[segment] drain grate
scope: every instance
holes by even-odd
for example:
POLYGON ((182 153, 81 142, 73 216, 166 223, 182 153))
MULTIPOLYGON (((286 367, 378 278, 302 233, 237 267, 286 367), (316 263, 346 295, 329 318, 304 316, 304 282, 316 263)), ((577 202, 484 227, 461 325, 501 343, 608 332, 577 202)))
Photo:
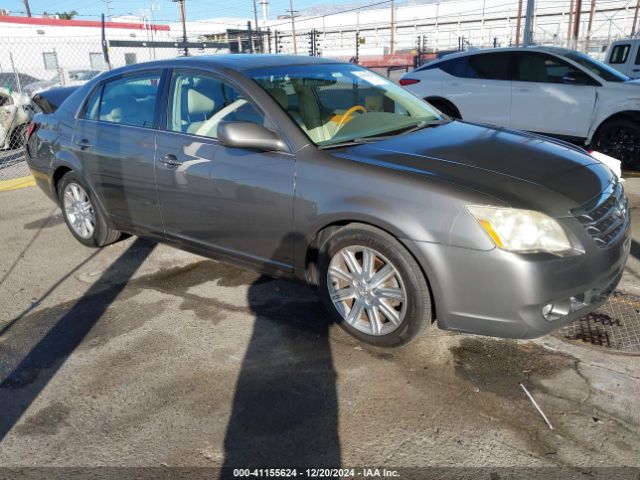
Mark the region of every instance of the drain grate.
POLYGON ((627 353, 640 354, 640 297, 616 291, 602 307, 594 312, 571 324, 558 330, 555 335, 568 340, 627 353))

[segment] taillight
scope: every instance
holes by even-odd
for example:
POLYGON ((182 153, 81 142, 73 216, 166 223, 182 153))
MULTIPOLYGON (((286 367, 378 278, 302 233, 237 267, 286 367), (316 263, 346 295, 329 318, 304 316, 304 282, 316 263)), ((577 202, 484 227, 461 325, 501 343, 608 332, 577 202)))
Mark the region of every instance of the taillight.
POLYGON ((32 135, 37 130, 38 126, 38 124, 34 122, 32 122, 28 124, 25 140, 25 143, 28 142, 32 135))
POLYGON ((404 79, 400 79, 399 83, 403 86, 415 84, 420 82, 420 80, 418 79, 406 78, 402 78, 404 79))

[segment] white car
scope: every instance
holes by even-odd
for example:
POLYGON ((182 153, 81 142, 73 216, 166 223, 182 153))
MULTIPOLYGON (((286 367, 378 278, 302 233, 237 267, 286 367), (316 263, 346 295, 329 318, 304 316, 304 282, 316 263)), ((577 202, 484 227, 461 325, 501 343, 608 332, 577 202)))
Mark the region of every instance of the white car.
POLYGON ((0 87, 0 150, 11 150, 19 148, 24 145, 24 139, 27 126, 34 114, 34 110, 30 98, 26 95, 6 88, 0 87))
POLYGON ((478 122, 550 135, 587 146, 620 160, 625 168, 640 166, 640 81, 632 81, 626 76, 602 63, 576 51, 551 47, 528 47, 469 51, 448 55, 404 75, 399 83, 450 116, 473 122, 478 122))
POLYGON ((606 54, 606 61, 608 65, 633 79, 640 79, 640 38, 635 39, 619 40, 610 45, 606 54))

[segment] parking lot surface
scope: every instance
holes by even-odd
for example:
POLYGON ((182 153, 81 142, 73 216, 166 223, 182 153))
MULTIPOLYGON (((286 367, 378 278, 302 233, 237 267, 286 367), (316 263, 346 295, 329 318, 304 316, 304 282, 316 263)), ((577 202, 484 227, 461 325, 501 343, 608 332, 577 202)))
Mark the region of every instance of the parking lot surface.
MULTIPOLYGON (((313 289, 232 267, 134 237, 100 250, 87 249, 72 239, 57 208, 35 187, 0 193, 0 451, 0 466, 310 466, 323 467, 342 466, 379 467, 480 466, 505 467, 558 466, 587 469, 604 466, 640 466, 640 357, 607 353, 567 343, 551 336, 534 341, 511 341, 449 333, 433 328, 423 337, 403 349, 381 350, 361 344, 328 322, 313 289), (555 428, 550 430, 518 384, 522 383, 532 394, 555 428)), ((637 293, 640 263, 632 258, 622 287, 637 293)))

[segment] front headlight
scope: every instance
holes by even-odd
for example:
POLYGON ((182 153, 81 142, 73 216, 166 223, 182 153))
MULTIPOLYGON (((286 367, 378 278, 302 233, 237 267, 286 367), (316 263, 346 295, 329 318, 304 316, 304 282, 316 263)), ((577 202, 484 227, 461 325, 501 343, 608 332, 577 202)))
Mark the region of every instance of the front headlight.
POLYGON ((543 213, 537 211, 509 208, 468 205, 467 209, 483 228, 498 248, 517 253, 530 253, 545 252, 557 254, 571 250, 571 245, 563 229, 556 220, 543 213))

